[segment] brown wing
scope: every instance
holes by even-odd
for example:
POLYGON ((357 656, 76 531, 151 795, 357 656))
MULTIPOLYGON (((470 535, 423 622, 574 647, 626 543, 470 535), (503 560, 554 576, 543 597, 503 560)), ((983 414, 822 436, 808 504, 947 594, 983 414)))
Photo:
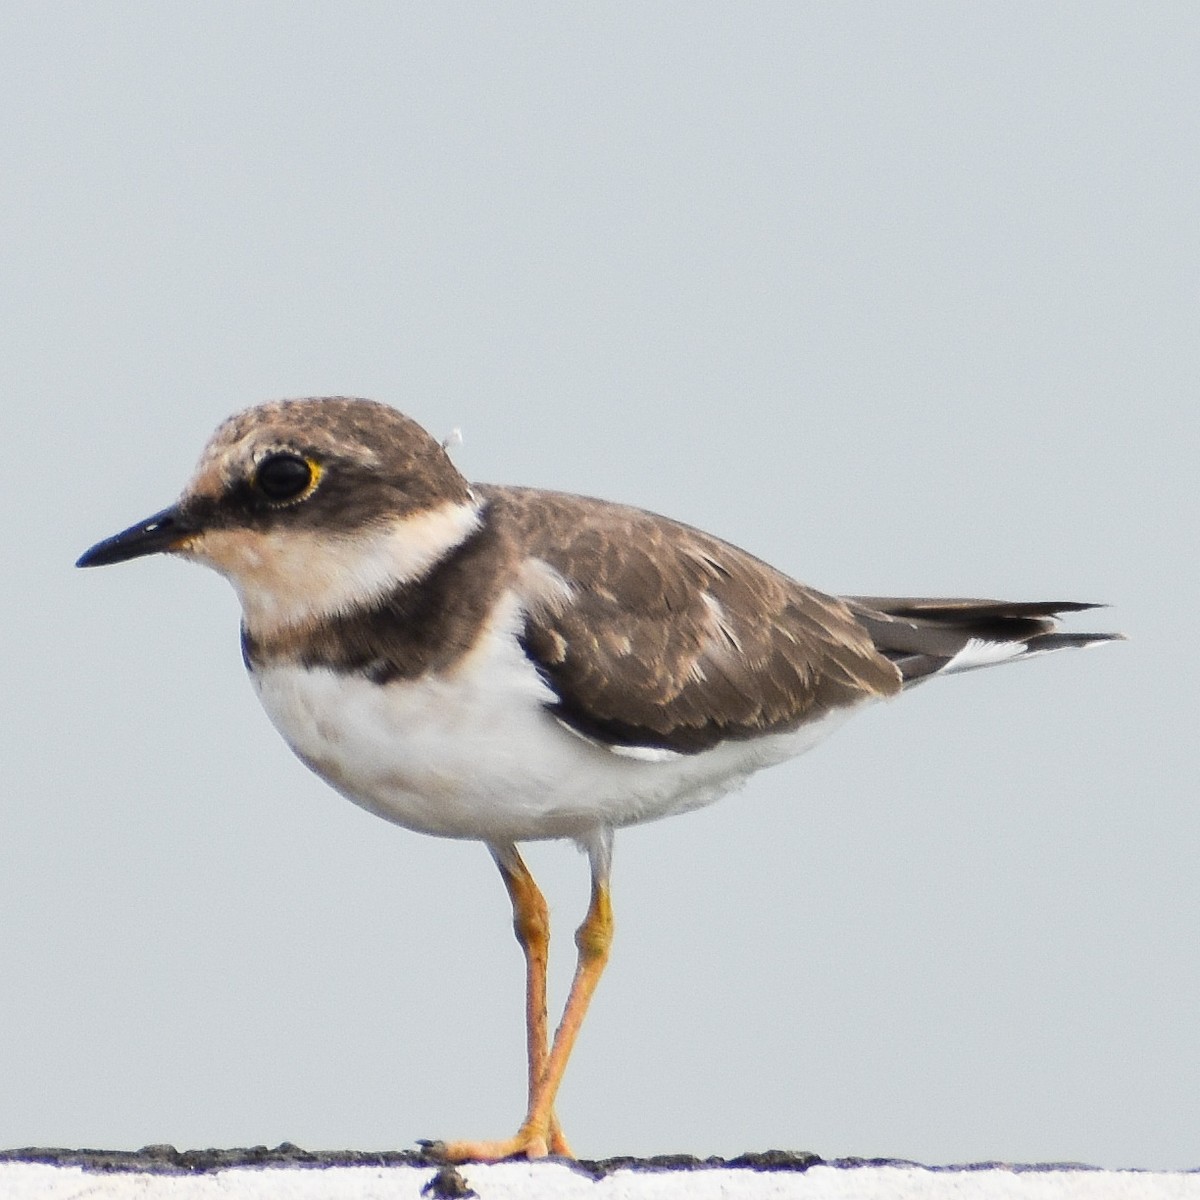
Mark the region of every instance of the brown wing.
POLYGON ((743 551, 699 531, 640 510, 561 494, 510 488, 480 488, 492 505, 491 517, 530 554, 550 568, 526 594, 527 615, 521 643, 557 696, 554 713, 585 736, 611 744, 699 752, 721 741, 792 729, 825 709, 900 690, 899 670, 875 650, 871 637, 842 602, 799 585, 743 551))

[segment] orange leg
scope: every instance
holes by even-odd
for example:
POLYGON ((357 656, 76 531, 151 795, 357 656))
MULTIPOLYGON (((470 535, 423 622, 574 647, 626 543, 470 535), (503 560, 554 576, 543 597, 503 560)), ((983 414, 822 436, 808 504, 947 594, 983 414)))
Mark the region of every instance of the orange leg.
MULTIPOLYGON (((547 1019, 547 974, 550 927, 547 907, 542 892, 514 846, 495 857, 513 906, 514 931, 526 958, 526 1022, 528 1073, 528 1104, 532 1109, 548 1058, 547 1019)), ((548 1148, 551 1153, 574 1157, 552 1111, 549 1126, 548 1148)))
POLYGON ((548 1055, 545 1049, 545 981, 548 934, 544 900, 516 852, 497 857, 513 900, 517 937, 526 951, 528 967, 527 1030, 530 1059, 529 1110, 515 1137, 498 1142, 458 1142, 442 1145, 439 1152, 449 1161, 496 1160, 523 1154, 533 1159, 549 1152, 571 1154, 554 1115, 555 1099, 580 1028, 608 959, 613 933, 613 920, 607 880, 607 844, 602 853, 594 853, 591 901, 586 918, 577 931, 578 964, 561 1022, 548 1055))

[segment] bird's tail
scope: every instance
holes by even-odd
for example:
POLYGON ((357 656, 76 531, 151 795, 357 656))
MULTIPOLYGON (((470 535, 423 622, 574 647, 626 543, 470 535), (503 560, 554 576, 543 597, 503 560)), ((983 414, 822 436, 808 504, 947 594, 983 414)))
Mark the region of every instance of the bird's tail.
POLYGON ((1102 607, 1091 603, 1059 601, 1041 602, 1009 602, 975 599, 843 597, 859 621, 869 630, 878 650, 899 667, 906 687, 937 674, 955 673, 1067 648, 1079 648, 1125 638, 1120 633, 1065 633, 1056 631, 1060 615, 1102 607))

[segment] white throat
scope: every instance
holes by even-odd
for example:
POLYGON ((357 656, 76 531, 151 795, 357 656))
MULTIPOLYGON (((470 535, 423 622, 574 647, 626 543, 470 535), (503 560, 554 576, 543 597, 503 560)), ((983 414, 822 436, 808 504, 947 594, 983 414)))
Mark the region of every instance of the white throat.
POLYGON ((343 537, 326 531, 283 529, 268 531, 221 529, 206 532, 181 552, 215 569, 229 579, 238 594, 248 630, 257 636, 267 636, 288 628, 302 627, 381 597, 398 585, 419 579, 480 526, 478 504, 448 502, 436 508, 395 519, 388 524, 343 537))

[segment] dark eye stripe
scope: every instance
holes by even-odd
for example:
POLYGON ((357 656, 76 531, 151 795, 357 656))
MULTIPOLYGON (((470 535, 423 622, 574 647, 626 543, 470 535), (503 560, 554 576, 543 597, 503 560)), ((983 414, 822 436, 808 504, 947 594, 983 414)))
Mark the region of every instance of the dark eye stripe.
POLYGON ((254 477, 254 487, 271 502, 280 502, 293 499, 309 488, 313 481, 313 468, 306 459, 291 453, 281 452, 270 455, 260 463, 254 477))

